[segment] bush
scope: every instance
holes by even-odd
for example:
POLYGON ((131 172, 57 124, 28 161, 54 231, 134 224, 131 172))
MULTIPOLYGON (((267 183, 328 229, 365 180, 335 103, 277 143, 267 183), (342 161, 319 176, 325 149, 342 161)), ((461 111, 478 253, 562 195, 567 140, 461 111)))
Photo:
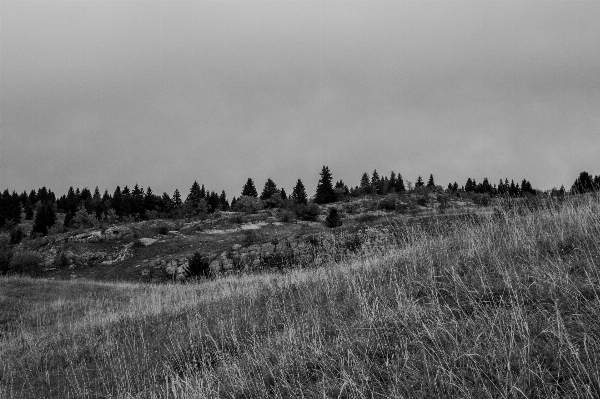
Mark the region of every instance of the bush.
POLYGON ((19 253, 14 254, 10 262, 9 272, 34 275, 39 273, 43 260, 37 253, 30 251, 17 252, 19 253))
POLYGON ((282 212, 280 216, 280 221, 284 223, 290 223, 293 219, 293 215, 291 212, 285 211, 286 212, 282 212))
POLYGON ((195 252, 193 256, 188 260, 188 275, 191 277, 209 277, 211 273, 210 264, 207 259, 201 256, 199 252, 195 252))
POLYGON ((420 196, 417 200, 417 204, 421 206, 427 206, 428 202, 429 204, 429 199, 427 194, 420 196))
POLYGON ((309 221, 316 221, 320 213, 320 209, 318 205, 312 202, 305 205, 297 205, 294 210, 297 216, 300 220, 309 221))
POLYGON ((5 274, 8 272, 13 254, 10 245, 9 247, 8 239, 0 241, 0 273, 5 274))
POLYGON ((162 235, 167 235, 169 230, 167 226, 160 226, 158 229, 158 233, 162 235))
POLYGON ((338 227, 342 225, 342 222, 338 209, 334 207, 330 208, 329 212, 326 218, 326 225, 331 228, 333 228, 338 227))
POLYGON ((243 212, 247 214, 251 214, 256 213, 260 210, 264 208, 263 201, 257 198, 253 197, 246 196, 242 196, 238 198, 232 210, 239 212, 243 212))
POLYGON ((25 234, 20 227, 16 227, 11 231, 10 236, 10 244, 19 244, 24 237, 26 236, 25 234))
POLYGON ((393 194, 389 194, 379 201, 378 206, 377 204, 378 209, 383 210, 396 210, 397 198, 397 196, 393 194))
POLYGON ((98 225, 98 219, 93 215, 87 212, 84 207, 80 207, 79 209, 73 217, 72 221, 72 225, 77 228, 94 227, 98 225))

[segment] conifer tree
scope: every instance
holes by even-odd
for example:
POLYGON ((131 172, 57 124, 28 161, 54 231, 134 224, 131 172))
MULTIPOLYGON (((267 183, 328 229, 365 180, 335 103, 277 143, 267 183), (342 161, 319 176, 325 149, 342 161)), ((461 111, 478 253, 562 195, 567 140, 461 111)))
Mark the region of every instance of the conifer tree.
POLYGON ((219 200, 221 207, 222 210, 225 211, 229 210, 229 204, 227 200, 225 191, 223 190, 222 190, 219 200))
POLYGON ((185 203, 190 205, 193 209, 196 209, 199 205, 201 199, 203 198, 200 186, 197 182, 198 181, 194 181, 193 185, 191 186, 190 191, 185 201, 185 203))
POLYGON ((370 185, 372 194, 380 194, 380 178, 376 170, 374 170, 371 179, 370 185))
POLYGON ((282 187, 280 190, 281 199, 285 201, 286 199, 287 201, 287 195, 284 189, 282 187))
POLYGON ((276 184, 274 183, 272 179, 268 178, 267 182, 265 184, 262 192, 260 196, 260 199, 264 201, 270 199, 273 195, 277 193, 278 191, 276 184))
POLYGON ((244 196, 254 197, 258 197, 258 194, 253 181, 253 180, 249 177, 246 183, 243 187, 243 189, 241 195, 244 196))
POLYGON ((368 174, 365 172, 364 172, 361 178, 360 184, 360 188, 365 194, 369 194, 371 185, 370 180, 368 174))
POLYGON ((424 183, 422 178, 419 174, 417 181, 415 183, 415 188, 420 188, 424 186, 424 183))
POLYGON ((43 203, 36 213, 33 225, 32 232, 34 233, 38 233, 46 236, 48 232, 48 228, 54 225, 56 221, 56 215, 54 211, 53 206, 48 202, 43 203))
POLYGON ((395 191, 398 192, 402 192, 406 191, 406 188, 405 188, 403 179, 401 174, 399 173, 397 176, 396 180, 395 191))
POLYGON ((150 186, 149 186, 147 190, 146 189, 146 194, 144 198, 144 208, 149 211, 154 210, 156 206, 156 199, 150 186))
POLYGON ((174 206, 178 208, 182 206, 183 203, 182 202, 180 193, 178 189, 176 189, 172 197, 172 202, 174 206))
MULTIPOLYGON (((112 203, 112 207, 117 215, 120 217, 123 216, 123 201, 122 192, 120 188, 120 186, 117 186, 113 194, 112 203)), ((72 212, 74 214, 76 210, 72 212)), ((70 211, 71 213, 71 209, 70 207, 70 211)))
POLYGON ((396 175, 394 171, 391 171, 389 181, 389 187, 388 191, 391 192, 395 192, 396 190, 397 179, 396 175))
POLYGON ((336 198, 332 183, 332 176, 330 171, 327 166, 323 166, 320 175, 321 176, 317 186, 315 198, 315 202, 319 204, 323 204, 328 203, 335 202, 336 198))
POLYGON ((308 200, 304 185, 300 179, 299 178, 293 190, 291 195, 291 199, 297 204, 303 204, 303 205, 307 204, 308 200))
POLYGON ((432 188, 430 187, 435 187, 434 179, 432 174, 431 173, 428 181, 427 186, 427 187, 432 188))

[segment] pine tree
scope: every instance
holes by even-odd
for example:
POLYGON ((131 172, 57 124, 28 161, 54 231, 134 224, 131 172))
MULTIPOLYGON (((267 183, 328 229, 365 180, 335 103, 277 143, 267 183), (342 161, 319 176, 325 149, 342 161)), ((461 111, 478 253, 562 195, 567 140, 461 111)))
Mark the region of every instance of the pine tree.
POLYGON ((54 211, 53 206, 47 202, 43 203, 36 213, 33 225, 32 232, 34 233, 38 233, 46 236, 48 232, 48 228, 54 225, 56 221, 56 215, 54 211))
POLYGON ((415 183, 415 188, 420 188, 424 186, 424 183, 422 178, 419 174, 417 181, 415 183))
POLYGON ((403 179, 401 174, 399 173, 397 176, 395 190, 397 192, 402 192, 406 191, 406 188, 405 188, 403 179))
POLYGON ((172 197, 172 202, 174 206, 178 208, 182 206, 183 203, 182 202, 180 193, 178 189, 176 189, 172 197))
POLYGON ((376 170, 374 170, 371 179, 370 185, 372 194, 380 194, 380 178, 376 170))
POLYGON ((268 178, 267 182, 265 184, 262 192, 260 196, 260 199, 264 201, 270 199, 273 195, 277 193, 278 191, 276 184, 274 183, 272 179, 268 178))
POLYGON ((361 178, 360 184, 360 188, 365 194, 369 194, 371 185, 370 180, 368 174, 365 172, 364 172, 361 178))
POLYGON ((287 201, 287 195, 284 189, 282 187, 280 190, 281 199, 285 201, 286 199, 287 201))
POLYGON ((391 171, 389 181, 389 187, 388 191, 390 192, 394 192, 396 191, 397 179, 396 175, 394 171, 391 171))
MULTIPOLYGON (((120 186, 117 186, 113 194, 112 203, 112 207, 117 215, 120 217, 123 216, 123 201, 122 192, 120 188, 120 186)), ((74 214, 76 210, 72 212, 74 214)), ((70 207, 70 211, 71 213, 71 208, 70 207)))
POLYGON ((332 183, 332 176, 330 171, 327 166, 323 166, 320 175, 321 176, 317 186, 315 198, 315 202, 319 204, 323 204, 328 203, 335 202, 336 198, 332 183))
POLYGON ((291 199, 297 204, 303 204, 303 205, 307 204, 308 200, 304 185, 300 179, 299 178, 295 186, 291 195, 291 199))
POLYGON ((229 208, 230 207, 226 197, 226 194, 224 190, 223 190, 220 195, 219 200, 221 207, 221 208, 223 211, 227 211, 229 208))
POLYGON ((142 218, 146 217, 145 216, 144 197, 144 192, 143 188, 140 188, 136 182, 133 190, 131 195, 132 201, 132 213, 137 215, 142 218))
POLYGON ((331 207, 328 214, 326 218, 326 225, 331 228, 333 228, 338 227, 342 225, 341 217, 340 217, 338 209, 334 207, 331 207))
POLYGON ((434 179, 432 174, 431 173, 428 181, 427 186, 428 187, 430 188, 435 187, 434 179))
POLYGON ((150 211, 155 209, 156 205, 156 200, 152 190, 150 185, 146 191, 146 194, 144 198, 144 206, 145 210, 150 211))
POLYGON ((247 181, 243 188, 241 195, 244 196, 254 197, 258 197, 258 194, 253 181, 250 177, 247 181))
POLYGON ((185 201, 185 203, 189 205, 194 209, 198 208, 201 199, 203 198, 200 186, 197 182, 198 181, 194 181, 193 185, 191 186, 190 191, 185 201))

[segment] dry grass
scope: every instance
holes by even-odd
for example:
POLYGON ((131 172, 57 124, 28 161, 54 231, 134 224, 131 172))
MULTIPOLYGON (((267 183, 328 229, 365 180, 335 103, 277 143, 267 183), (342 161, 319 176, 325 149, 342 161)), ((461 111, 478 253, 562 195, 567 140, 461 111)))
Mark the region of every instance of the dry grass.
POLYGON ((431 224, 427 226, 391 226, 385 231, 368 231, 371 237, 360 256, 315 268, 291 270, 284 274, 233 276, 199 284, 177 285, 147 285, 3 278, 0 283, 0 397, 120 398, 275 397, 450 397, 495 398, 600 397, 600 206, 599 197, 577 197, 560 204, 549 203, 534 211, 509 209, 473 218, 459 224, 431 224))

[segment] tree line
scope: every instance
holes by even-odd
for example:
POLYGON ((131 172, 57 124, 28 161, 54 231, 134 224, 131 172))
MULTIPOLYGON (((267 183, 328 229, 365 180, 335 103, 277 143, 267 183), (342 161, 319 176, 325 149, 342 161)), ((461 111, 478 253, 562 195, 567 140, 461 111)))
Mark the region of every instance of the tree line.
MULTIPOLYGON (((358 197, 368 195, 384 195, 434 189, 453 195, 485 194, 491 197, 501 196, 520 197, 536 195, 536 191, 528 180, 523 179, 520 183, 504 179, 493 185, 485 177, 480 183, 470 177, 461 187, 456 183, 449 183, 446 189, 436 184, 432 173, 426 183, 420 175, 414 183, 404 180, 401 174, 393 171, 387 176, 380 176, 376 169, 370 174, 363 172, 358 185, 349 188, 341 179, 335 183, 328 166, 323 166, 314 196, 310 202, 303 181, 299 178, 289 195, 269 177, 259 194, 252 178, 248 178, 242 188, 240 196, 229 201, 224 190, 219 193, 207 189, 195 180, 184 199, 177 188, 172 195, 155 195, 150 186, 145 190, 136 183, 132 190, 127 185, 122 189, 118 185, 111 195, 106 189, 102 195, 98 187, 92 192, 87 188, 82 189, 70 187, 67 193, 59 197, 46 187, 19 194, 5 190, 0 197, 0 227, 13 226, 20 223, 24 213, 25 219, 34 220, 34 233, 46 234, 56 220, 56 213, 65 213, 64 227, 92 224, 100 220, 115 222, 119 220, 142 220, 160 218, 183 218, 209 214, 219 211, 239 211, 252 212, 265 208, 287 208, 295 211, 299 217, 309 219, 319 213, 314 204, 326 204, 342 200, 348 197, 358 197)), ((600 190, 600 175, 595 177, 586 172, 581 172, 569 191, 574 194, 600 190)), ((558 193, 566 193, 562 186, 558 193)))

